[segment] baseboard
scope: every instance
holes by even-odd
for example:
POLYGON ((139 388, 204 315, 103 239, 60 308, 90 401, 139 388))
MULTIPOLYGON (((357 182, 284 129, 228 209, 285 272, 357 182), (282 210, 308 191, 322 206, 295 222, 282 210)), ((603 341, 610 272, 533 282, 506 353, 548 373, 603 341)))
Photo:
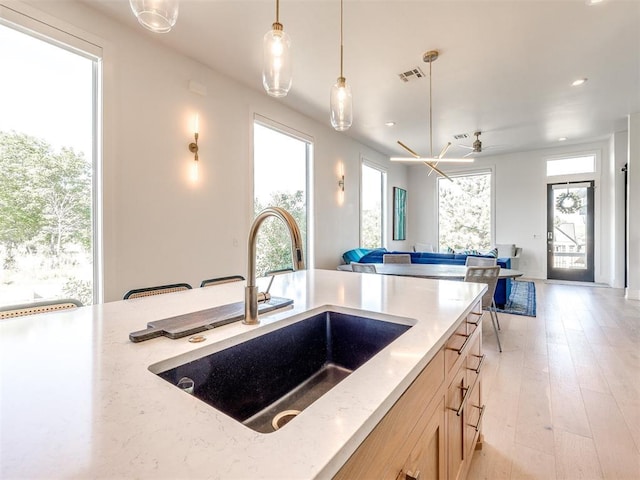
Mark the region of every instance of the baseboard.
POLYGON ((545 279, 543 283, 552 284, 566 285, 575 286, 584 286, 588 287, 607 288, 612 288, 611 286, 603 283, 587 282, 572 281, 566 280, 561 280, 545 279))
POLYGON ((625 298, 629 300, 640 300, 640 290, 634 290, 628 288, 628 286, 625 290, 625 298))

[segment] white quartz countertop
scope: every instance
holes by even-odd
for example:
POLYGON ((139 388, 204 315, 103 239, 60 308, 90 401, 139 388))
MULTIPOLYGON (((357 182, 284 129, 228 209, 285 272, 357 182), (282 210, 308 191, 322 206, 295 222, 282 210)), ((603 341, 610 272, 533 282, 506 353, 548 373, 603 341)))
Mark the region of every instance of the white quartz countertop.
POLYGON ((0 478, 154 478, 293 479, 331 478, 422 370, 484 291, 483 285, 460 282, 321 270, 311 270, 276 276, 271 294, 294 299, 294 306, 262 317, 260 326, 247 326, 239 322, 204 332, 206 342, 192 344, 185 338, 174 340, 162 337, 139 343, 129 342, 128 333, 145 328, 148 322, 244 299, 244 281, 139 299, 108 303, 79 309, 0 321, 0 478), (325 306, 360 310, 409 318, 415 325, 277 432, 264 434, 253 431, 149 371, 148 366, 190 351, 212 349, 211 345, 245 333, 256 334, 293 321, 300 313, 325 306))

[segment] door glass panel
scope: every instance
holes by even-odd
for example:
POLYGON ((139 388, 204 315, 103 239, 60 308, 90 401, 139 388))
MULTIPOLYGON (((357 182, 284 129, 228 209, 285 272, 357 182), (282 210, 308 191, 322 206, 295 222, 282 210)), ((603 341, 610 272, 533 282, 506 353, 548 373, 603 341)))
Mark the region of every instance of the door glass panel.
POLYGON ((593 281, 594 268, 593 261, 593 182, 575 183, 549 185, 549 192, 548 247, 548 278, 568 280, 593 281))

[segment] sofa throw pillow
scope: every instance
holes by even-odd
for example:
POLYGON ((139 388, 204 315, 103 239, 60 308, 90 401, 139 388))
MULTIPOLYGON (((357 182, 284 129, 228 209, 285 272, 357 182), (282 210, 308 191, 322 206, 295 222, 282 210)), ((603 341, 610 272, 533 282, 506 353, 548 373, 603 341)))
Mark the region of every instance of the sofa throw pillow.
POLYGON ((372 251, 372 249, 358 248, 347 251, 343 254, 343 258, 347 265, 353 262, 358 262, 364 256, 372 251))
POLYGON ((454 252, 457 254, 467 255, 482 256, 483 254, 477 250, 473 249, 467 249, 465 250, 461 250, 454 252))
POLYGON ((498 248, 494 248, 490 250, 481 255, 488 256, 495 258, 498 258, 498 248))

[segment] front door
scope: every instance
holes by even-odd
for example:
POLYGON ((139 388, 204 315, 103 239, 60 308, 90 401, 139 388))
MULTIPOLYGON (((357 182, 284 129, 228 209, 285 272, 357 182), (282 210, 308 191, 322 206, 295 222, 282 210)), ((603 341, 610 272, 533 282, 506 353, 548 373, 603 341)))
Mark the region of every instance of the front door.
POLYGON ((594 182, 547 184, 547 278, 551 279, 590 282, 594 282, 594 182))

